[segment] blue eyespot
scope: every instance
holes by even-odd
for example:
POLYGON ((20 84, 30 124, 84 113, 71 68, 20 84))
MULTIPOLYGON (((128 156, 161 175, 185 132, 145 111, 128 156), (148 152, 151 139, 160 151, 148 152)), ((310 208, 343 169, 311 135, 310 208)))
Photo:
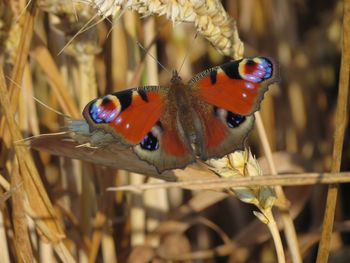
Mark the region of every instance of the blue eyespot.
POLYGON ((116 119, 116 118, 119 113, 119 109, 117 108, 110 110, 106 109, 103 105, 98 105, 95 103, 91 103, 89 111, 91 119, 96 123, 109 123, 116 119))
POLYGON ((229 111, 228 110, 226 118, 226 122, 229 128, 235 128, 237 127, 246 120, 246 117, 241 115, 236 114, 229 111))
POLYGON ((105 120, 99 117, 100 116, 101 108, 95 105, 97 104, 93 103, 90 106, 89 112, 90 114, 91 119, 96 123, 105 123, 105 120))
POLYGON ((148 132, 145 136, 140 143, 141 148, 145 150, 151 151, 155 151, 155 150, 159 149, 159 143, 158 139, 154 136, 152 132, 148 132))

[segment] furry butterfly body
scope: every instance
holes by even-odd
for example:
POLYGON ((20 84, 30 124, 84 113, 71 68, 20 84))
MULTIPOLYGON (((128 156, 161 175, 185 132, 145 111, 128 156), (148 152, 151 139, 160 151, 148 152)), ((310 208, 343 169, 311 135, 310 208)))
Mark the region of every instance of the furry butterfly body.
POLYGON ((276 64, 270 59, 262 57, 256 57, 229 62, 220 66, 209 69, 195 76, 188 84, 184 84, 175 70, 169 87, 153 86, 148 86, 131 89, 107 95, 92 101, 85 107, 83 114, 89 125, 91 130, 102 129, 112 134, 116 139, 126 145, 132 146, 134 151, 140 158, 155 166, 159 172, 170 169, 182 168, 195 161, 197 156, 204 160, 221 157, 243 146, 244 141, 253 126, 254 120, 253 113, 258 109, 269 84, 276 80, 276 64))

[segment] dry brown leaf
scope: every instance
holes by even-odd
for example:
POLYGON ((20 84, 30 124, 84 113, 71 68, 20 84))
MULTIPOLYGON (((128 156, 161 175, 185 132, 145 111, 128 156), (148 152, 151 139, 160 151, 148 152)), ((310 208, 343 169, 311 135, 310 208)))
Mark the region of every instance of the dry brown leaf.
POLYGON ((136 246, 132 251, 130 255, 129 254, 128 262, 133 263, 144 263, 151 262, 151 260, 155 257, 155 253, 154 249, 148 246, 136 246))
MULTIPOLYGON (((165 236, 163 238, 160 245, 157 249, 157 254, 161 257, 165 259, 170 259, 170 261, 173 257, 175 259, 182 256, 184 254, 191 252, 191 246, 189 241, 183 234, 177 233, 173 233, 165 236)), ((189 260, 185 260, 182 262, 190 262, 189 260)))
MULTIPOLYGON (((106 223, 108 219, 108 212, 113 205, 113 194, 108 192, 104 191, 100 201, 99 209, 95 215, 94 226, 94 230, 92 236, 90 249, 89 254, 89 262, 96 262, 101 243, 102 239, 105 229, 106 223)), ((100 188, 105 188, 113 182, 114 177, 106 175, 114 173, 110 171, 103 175, 104 179, 102 182, 102 187, 100 188)))
POLYGON ((129 171, 143 174, 168 181, 183 181, 190 180, 194 178, 199 179, 204 179, 217 178, 217 176, 207 168, 204 165, 196 164, 189 165, 185 170, 179 169, 171 171, 166 171, 161 174, 158 173, 154 166, 150 165, 146 162, 139 159, 135 153, 130 149, 116 142, 110 142, 106 145, 99 148, 86 146, 86 138, 79 143, 74 140, 77 137, 74 133, 68 133, 41 135, 28 140, 30 147, 39 150, 45 151, 55 155, 63 156, 76 159, 129 171))

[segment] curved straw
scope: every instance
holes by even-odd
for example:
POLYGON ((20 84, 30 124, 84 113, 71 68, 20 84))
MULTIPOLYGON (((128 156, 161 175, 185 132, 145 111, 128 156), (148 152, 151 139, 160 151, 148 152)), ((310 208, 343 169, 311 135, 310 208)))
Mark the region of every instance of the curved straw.
MULTIPOLYGON (((331 172, 336 173, 340 171, 341 160, 345 129, 347 125, 348 103, 350 66, 349 67, 350 56, 350 0, 344 0, 343 34, 342 53, 340 73, 339 89, 336 112, 336 118, 333 153, 332 159, 331 172)), ((337 185, 329 185, 325 213, 322 228, 322 232, 317 257, 317 263, 328 262, 329 251, 332 232, 337 198, 338 189, 337 185)))
MULTIPOLYGON (((290 215, 289 210, 287 206, 283 207, 278 207, 280 212, 284 227, 286 240, 292 257, 293 263, 302 263, 302 258, 300 252, 298 243, 297 236, 292 218, 290 215)), ((268 141, 265 128, 264 127, 260 113, 256 111, 255 115, 257 128, 264 152, 267 159, 271 174, 274 175, 278 175, 273 161, 271 148, 268 141)), ((284 194, 283 190, 281 186, 276 186, 275 189, 277 197, 279 198, 282 204, 287 204, 288 202, 284 194)))

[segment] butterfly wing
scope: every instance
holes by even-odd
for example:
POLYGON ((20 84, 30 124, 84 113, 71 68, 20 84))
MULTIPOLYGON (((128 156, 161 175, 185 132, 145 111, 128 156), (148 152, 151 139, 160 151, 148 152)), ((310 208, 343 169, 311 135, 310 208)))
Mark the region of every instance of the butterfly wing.
POLYGON ((157 168, 158 172, 160 173, 165 170, 179 168, 183 168, 190 163, 195 162, 195 156, 189 142, 183 134, 183 132, 180 127, 174 119, 173 112, 167 108, 161 118, 151 130, 144 138, 142 142, 134 147, 135 153, 142 159, 146 160, 157 168))
POLYGON ((232 61, 217 67, 209 69, 195 76, 189 83, 193 88, 196 94, 203 100, 213 105, 241 115, 247 116, 258 110, 259 106, 264 94, 267 90, 269 84, 276 81, 277 75, 277 67, 275 62, 269 58, 261 57, 257 57, 255 58, 247 58, 235 61, 232 61))
POLYGON ((168 89, 164 87, 154 86, 144 87, 126 90, 95 99, 88 104, 83 111, 83 115, 92 130, 101 129, 113 135, 119 141, 126 145, 133 146, 133 149, 140 158, 155 166, 159 172, 169 169, 183 167, 194 160, 194 156, 190 147, 186 139, 181 134, 170 115, 169 108, 169 103, 167 95, 168 89))
POLYGON ((196 153, 203 161, 211 158, 219 158, 236 150, 244 147, 243 142, 253 127, 254 121, 254 115, 246 116, 239 115, 215 106, 204 101, 198 101, 194 106, 201 123, 202 127, 200 131, 197 131, 197 138, 201 138, 196 143, 196 153))
POLYGON ((194 96, 199 98, 199 102, 195 106, 202 123, 203 129, 202 140, 199 153, 202 159, 214 157, 220 157, 238 148, 242 148, 244 140, 249 132, 253 128, 254 118, 253 113, 259 109, 260 103, 267 89, 269 84, 275 81, 277 77, 277 67, 275 62, 268 58, 260 57, 248 58, 230 62, 203 72, 194 77, 189 83, 192 87, 194 96))

